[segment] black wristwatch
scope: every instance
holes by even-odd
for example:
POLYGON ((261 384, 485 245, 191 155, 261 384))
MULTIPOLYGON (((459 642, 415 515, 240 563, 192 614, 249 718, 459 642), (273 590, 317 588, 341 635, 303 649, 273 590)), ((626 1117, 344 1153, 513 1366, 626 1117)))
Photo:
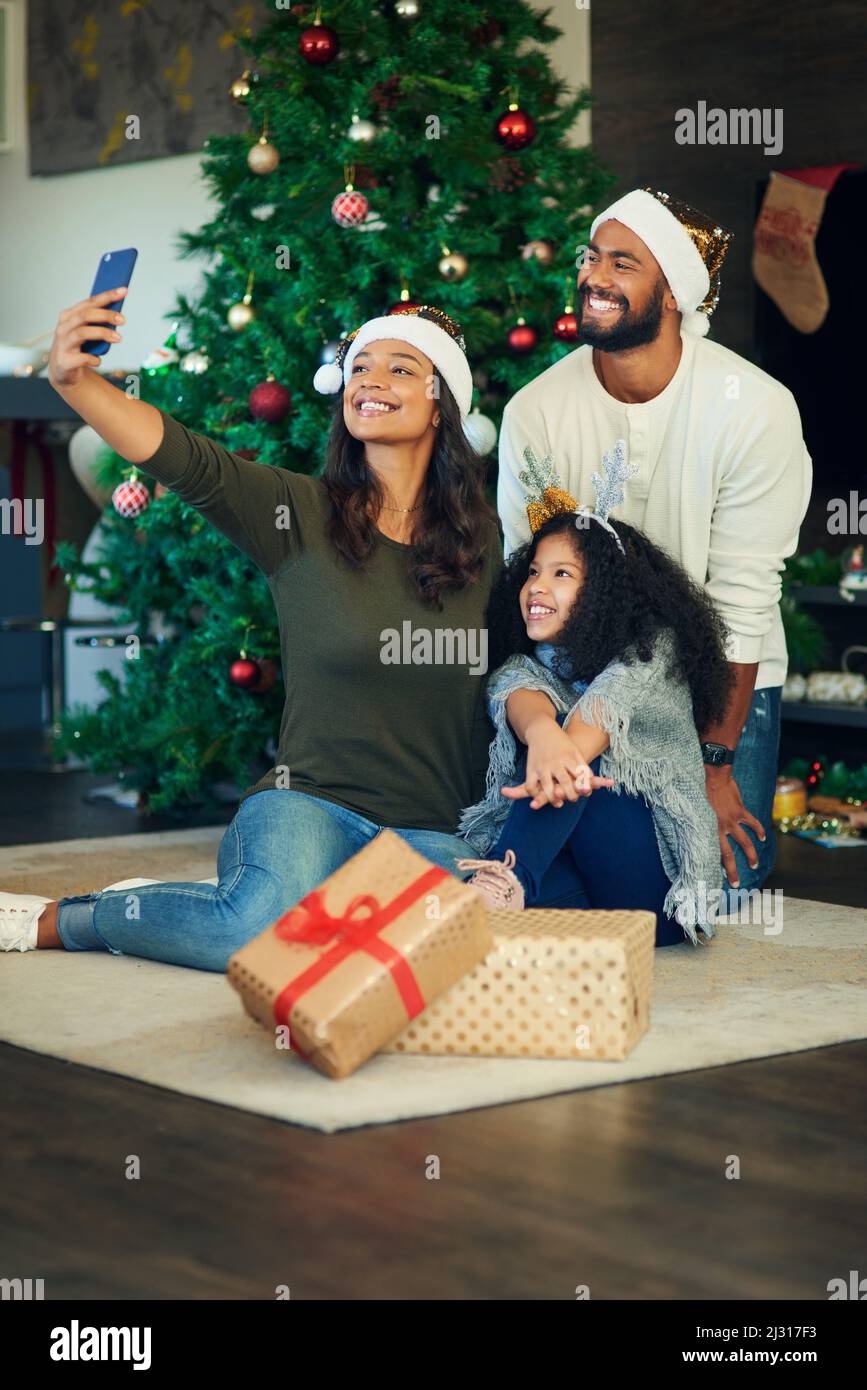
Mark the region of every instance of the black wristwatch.
POLYGON ((735 751, 722 744, 711 742, 701 743, 701 750, 704 763, 715 767, 733 764, 735 759, 735 751))

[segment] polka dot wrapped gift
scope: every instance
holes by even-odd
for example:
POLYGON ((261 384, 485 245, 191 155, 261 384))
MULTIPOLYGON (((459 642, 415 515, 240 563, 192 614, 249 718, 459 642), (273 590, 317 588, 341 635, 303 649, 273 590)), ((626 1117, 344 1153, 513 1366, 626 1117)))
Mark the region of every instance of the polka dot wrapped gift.
POLYGON ((486 959, 417 1017, 383 1051, 389 1052, 592 1060, 625 1058, 649 1028, 656 917, 647 911, 544 910, 531 909, 520 912, 498 911, 489 915, 495 946, 486 959))
POLYGON ((398 1033, 433 1001, 485 957, 493 945, 488 916, 477 891, 428 861, 392 831, 384 830, 269 928, 234 954, 228 965, 228 981, 240 992, 246 1011, 271 1032, 271 1046, 287 1048, 333 1079, 347 1076, 398 1033))

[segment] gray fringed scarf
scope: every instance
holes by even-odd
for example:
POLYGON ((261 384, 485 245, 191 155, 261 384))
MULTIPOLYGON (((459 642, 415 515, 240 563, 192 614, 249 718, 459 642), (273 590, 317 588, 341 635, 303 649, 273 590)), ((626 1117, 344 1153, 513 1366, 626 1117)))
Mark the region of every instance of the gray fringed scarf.
POLYGON ((613 792, 643 796, 651 810, 662 864, 671 884, 662 910, 677 920, 694 944, 698 944, 696 926, 712 938, 722 874, 716 816, 706 798, 704 769, 688 685, 671 673, 674 645, 670 632, 657 637, 650 662, 611 662, 576 699, 576 688, 561 678, 546 651, 539 650, 551 669, 526 654, 510 657, 489 679, 487 695, 496 734, 491 744, 485 798, 462 812, 458 830, 482 857, 497 840, 511 804, 499 793, 502 786, 516 783, 517 744, 507 722, 506 699, 517 688, 546 692, 559 714, 577 714, 586 723, 602 728, 609 736, 609 748, 602 754, 600 775, 614 779, 613 792))

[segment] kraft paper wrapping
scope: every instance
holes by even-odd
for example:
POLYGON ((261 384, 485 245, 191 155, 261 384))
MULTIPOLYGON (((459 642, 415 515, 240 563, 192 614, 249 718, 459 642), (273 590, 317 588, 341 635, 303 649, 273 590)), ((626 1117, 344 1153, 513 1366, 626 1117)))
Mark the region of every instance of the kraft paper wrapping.
POLYGON ((389 1052, 594 1060, 625 1059, 649 1027, 656 920, 651 911, 529 910, 519 912, 499 911, 490 914, 495 946, 486 959, 430 1006, 382 1050, 389 1052))
POLYGON ((228 980, 241 995, 246 1011, 278 1038, 277 1028, 287 1022, 279 1002, 290 984, 342 945, 347 954, 290 1004, 288 1020, 290 1046, 332 1079, 346 1076, 404 1028, 410 1015, 406 1000, 417 985, 421 1010, 487 955, 493 940, 484 904, 474 889, 434 866, 392 831, 382 830, 375 839, 321 884, 317 893, 330 921, 321 924, 318 944, 280 937, 281 930, 306 930, 317 915, 304 907, 311 895, 229 959, 228 980), (369 950, 352 947, 353 934, 368 918, 369 908, 357 906, 347 932, 340 927, 354 899, 362 897, 384 909, 425 875, 436 878, 397 918, 378 930, 369 950), (370 952, 388 953, 390 948, 407 963, 393 972, 370 952))

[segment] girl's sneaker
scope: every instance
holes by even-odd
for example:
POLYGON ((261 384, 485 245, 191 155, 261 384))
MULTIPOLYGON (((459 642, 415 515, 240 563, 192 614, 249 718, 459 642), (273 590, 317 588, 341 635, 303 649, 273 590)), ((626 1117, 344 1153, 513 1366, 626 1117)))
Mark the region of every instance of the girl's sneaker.
POLYGON ((25 951, 37 948, 38 920, 44 908, 52 899, 48 897, 0 891, 0 951, 25 951))
POLYGON ((467 859, 457 861, 458 870, 476 870, 468 881, 482 896, 488 908, 494 910, 523 910, 525 905, 525 895, 523 886, 512 870, 517 858, 510 848, 505 855, 504 861, 467 859))

